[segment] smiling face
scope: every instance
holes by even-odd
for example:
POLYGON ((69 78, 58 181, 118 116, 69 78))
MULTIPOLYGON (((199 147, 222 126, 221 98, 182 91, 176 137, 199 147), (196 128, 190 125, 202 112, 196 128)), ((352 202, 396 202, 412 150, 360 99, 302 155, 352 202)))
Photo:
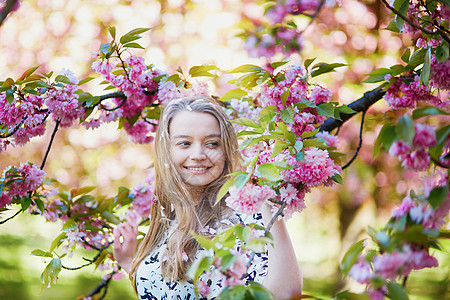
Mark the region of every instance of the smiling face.
POLYGON ((220 127, 219 123, 215 117, 208 113, 188 111, 179 111, 172 119, 169 128, 171 157, 174 164, 183 181, 189 185, 198 187, 205 186, 219 178, 224 169, 225 163, 225 157, 222 143, 220 127))

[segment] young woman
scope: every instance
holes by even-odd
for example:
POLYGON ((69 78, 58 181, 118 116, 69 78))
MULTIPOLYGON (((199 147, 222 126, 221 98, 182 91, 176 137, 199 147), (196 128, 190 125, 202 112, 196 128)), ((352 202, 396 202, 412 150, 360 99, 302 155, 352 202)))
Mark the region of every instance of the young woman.
MULTIPOLYGON (((155 194, 158 200, 152 206, 149 231, 137 249, 137 227, 126 223, 119 225, 115 231, 114 256, 121 266, 128 272, 139 297, 143 299, 195 299, 194 286, 186 279, 186 270, 195 259, 197 253, 202 250, 193 237, 188 233, 192 230, 199 234, 205 234, 205 228, 213 229, 208 232, 217 232, 234 223, 242 222, 242 216, 234 212, 222 201, 215 205, 217 192, 228 178, 224 177, 235 170, 239 162, 238 146, 234 129, 228 120, 223 108, 213 99, 203 96, 174 100, 165 107, 156 133, 155 146, 156 155, 155 168, 155 194)), ((302 277, 284 221, 278 219, 272 228, 275 247, 268 250, 268 268, 264 257, 257 259, 254 274, 252 279, 261 283, 273 293, 276 299, 285 299, 301 294, 302 277)), ((208 297, 216 297, 222 288, 220 280, 210 283, 212 290, 208 297)), ((268 222, 271 218, 270 208, 266 206, 263 212, 263 221, 268 222)))

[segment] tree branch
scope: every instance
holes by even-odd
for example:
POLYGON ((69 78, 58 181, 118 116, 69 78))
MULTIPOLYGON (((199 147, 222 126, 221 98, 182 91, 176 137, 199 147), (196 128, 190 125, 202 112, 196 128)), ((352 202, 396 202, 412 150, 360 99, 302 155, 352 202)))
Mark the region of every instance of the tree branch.
POLYGON ((16 9, 16 7, 18 4, 18 0, 7 0, 5 5, 0 11, 0 28, 1 26, 9 14, 16 9))
POLYGON ((102 279, 102 280, 90 293, 85 296, 90 297, 91 297, 101 292, 102 289, 105 289, 104 290, 100 298, 97 299, 104 299, 105 296, 107 291, 108 286, 111 280, 113 275, 117 273, 119 271, 112 271, 106 279, 102 279))
POLYGON ((358 154, 361 147, 363 138, 362 136, 364 120, 366 112, 367 111, 363 111, 362 113, 362 117, 361 121, 359 138, 359 142, 355 152, 353 156, 348 163, 345 164, 342 168, 342 170, 346 169, 347 167, 351 165, 351 164, 356 158, 358 154))
POLYGON ((67 267, 63 265, 61 267, 67 270, 78 270, 85 267, 90 265, 96 262, 96 261, 100 256, 104 250, 108 248, 113 242, 108 241, 108 243, 102 247, 97 249, 100 251, 91 259, 87 259, 83 257, 84 260, 88 262, 89 263, 76 267, 67 267))
POLYGON ((0 225, 5 223, 10 220, 14 218, 22 212, 22 209, 19 210, 13 215, 1 221, 0 220, 0 225))
MULTIPOLYGON (((386 0, 381 0, 387 8, 391 10, 391 11, 402 19, 410 25, 415 28, 427 34, 431 35, 435 34, 434 33, 418 25, 413 22, 408 18, 400 13, 400 12, 390 5, 389 4, 386 0)), ((440 36, 449 43, 450 43, 450 38, 444 34, 444 35, 441 34, 440 36)), ((438 27, 438 31, 442 31, 439 29, 438 27)))
POLYGON ((40 167, 40 168, 42 171, 44 167, 48 156, 57 131, 61 120, 57 120, 55 127, 50 139, 49 143, 47 147, 47 149, 40 167))
POLYGON ((383 87, 379 87, 375 89, 364 93, 363 97, 362 97, 347 105, 357 113, 350 114, 340 113, 340 120, 332 118, 326 120, 320 127, 320 131, 330 132, 336 128, 340 127, 341 125, 359 112, 366 111, 372 105, 381 99, 385 93, 382 88, 383 87))

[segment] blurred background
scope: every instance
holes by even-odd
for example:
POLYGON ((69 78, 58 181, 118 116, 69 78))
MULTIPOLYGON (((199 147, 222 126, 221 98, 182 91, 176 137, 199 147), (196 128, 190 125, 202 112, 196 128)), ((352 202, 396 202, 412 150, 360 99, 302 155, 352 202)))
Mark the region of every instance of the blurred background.
MULTIPOLYGON (((54 71, 58 73, 64 68, 71 69, 79 79, 93 75, 90 66, 94 60, 93 53, 103 43, 109 41, 107 26, 115 26, 119 37, 135 27, 151 27, 140 42, 146 49, 132 52, 160 69, 174 72, 179 67, 186 71, 193 65, 214 64, 224 71, 248 63, 263 65, 265 60, 248 56, 244 48, 244 41, 236 36, 248 27, 251 19, 261 19, 265 10, 254 1, 220 0, 169 0, 153 1, 99 0, 95 1, 71 0, 20 0, 20 7, 10 15, 0 29, 0 80, 19 77, 29 67, 40 65, 39 72, 54 71)), ((380 121, 386 110, 386 104, 380 100, 366 115, 362 148, 357 159, 343 174, 344 184, 330 188, 314 190, 306 200, 307 208, 300 214, 295 215, 287 222, 299 262, 304 274, 304 293, 327 299, 345 287, 357 292, 364 288, 353 282, 344 281, 339 274, 339 264, 344 254, 352 244, 367 237, 367 226, 377 228, 383 226, 389 218, 394 207, 400 203, 406 193, 420 185, 418 174, 401 170, 395 158, 383 153, 373 159, 373 144, 382 125, 380 121)), ((301 62, 308 58, 317 57, 318 61, 347 63, 349 67, 339 68, 336 73, 319 77, 316 82, 332 90, 334 101, 347 104, 361 97, 363 92, 376 88, 375 84, 362 83, 368 73, 377 68, 390 66, 398 62, 406 47, 413 45, 413 37, 401 37, 384 29, 390 21, 389 14, 378 0, 357 1, 343 0, 341 6, 323 8, 312 24, 306 27, 309 19, 298 17, 295 23, 306 28, 303 35, 303 51, 290 56, 291 62, 301 62)), ((137 145, 130 142, 124 132, 117 130, 117 124, 106 124, 97 129, 71 128, 59 130, 45 168, 47 175, 70 187, 97 186, 93 194, 114 196, 120 186, 131 187, 144 180, 153 159, 151 145, 137 145)), ((40 275, 45 265, 44 259, 29 255, 34 248, 47 249, 61 227, 56 223, 46 223, 42 217, 23 214, 0 226, 0 299, 74 299, 91 291, 99 282, 103 273, 91 266, 80 271, 62 271, 55 286, 40 292, 40 275)), ((449 276, 450 259, 448 243, 443 245, 444 251, 436 254, 441 267, 412 273, 406 285, 412 299, 450 299, 449 276)), ((26 161, 41 164, 51 133, 51 128, 44 136, 37 138, 22 148, 16 147, 0 153, 0 169, 26 161)), ((339 150, 345 153, 344 163, 351 158, 358 143, 360 119, 355 117, 341 128, 339 150)), ((110 283, 106 299, 133 299, 133 291, 127 278, 110 283)), ((233 86, 227 82, 232 76, 224 75, 209 82, 214 95, 221 96, 233 86)), ((99 78, 90 82, 85 89, 95 95, 106 94, 99 85, 99 78)), ((2 218, 8 217, 8 213, 2 213, 2 218)), ((89 255, 81 252, 77 256, 89 255)))

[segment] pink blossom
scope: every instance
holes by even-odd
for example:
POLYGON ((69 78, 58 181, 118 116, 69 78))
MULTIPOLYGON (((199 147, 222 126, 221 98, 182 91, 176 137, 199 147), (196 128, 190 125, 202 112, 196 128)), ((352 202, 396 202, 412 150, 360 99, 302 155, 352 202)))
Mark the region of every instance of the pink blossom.
POLYGON ((446 60, 445 62, 439 62, 433 54, 431 57, 430 83, 433 87, 440 89, 449 90, 450 90, 450 60, 446 60))
POLYGON ((195 283, 195 288, 198 293, 202 296, 204 297, 208 295, 211 289, 203 280, 197 280, 195 283))
POLYGON ((155 203, 157 200, 154 194, 154 186, 148 178, 146 183, 139 183, 134 187, 130 191, 130 195, 132 198, 132 208, 140 217, 144 218, 148 217, 151 209, 151 205, 155 203))
POLYGON ((424 83, 420 84, 420 76, 415 76, 413 81, 409 84, 405 83, 402 79, 400 79, 387 89, 386 93, 383 97, 391 107, 396 108, 412 108, 416 107, 417 102, 422 101, 426 101, 436 105, 441 102, 439 98, 430 94, 430 89, 424 83))
POLYGON ((310 101, 314 102, 316 104, 327 102, 331 99, 332 95, 331 91, 328 89, 320 87, 316 87, 312 92, 310 97, 310 101))
POLYGON ((275 197, 276 195, 275 191, 268 186, 267 185, 259 186, 249 183, 247 183, 242 189, 238 190, 233 185, 229 190, 230 195, 225 199, 227 205, 233 209, 243 213, 249 214, 253 214, 259 211, 264 201, 275 197))
POLYGON ((207 83, 203 81, 199 81, 201 82, 195 82, 192 86, 191 88, 181 90, 181 96, 184 97, 189 97, 201 95, 210 95, 210 92, 209 87, 207 83))
POLYGON ((436 145, 436 141, 435 126, 427 125, 428 124, 415 123, 415 133, 412 144, 414 148, 429 147, 436 145))
POLYGON ((397 218, 401 218, 405 213, 409 212, 412 207, 414 207, 414 203, 411 198, 410 196, 406 196, 402 201, 401 205, 396 208, 393 213, 393 217, 397 218))
POLYGON ((402 162, 401 166, 412 169, 416 171, 423 171, 427 169, 430 164, 430 157, 426 150, 425 149, 421 149, 419 150, 415 150, 410 153, 403 156, 404 157, 400 156, 399 158, 402 162))
POLYGON ((10 205, 12 199, 5 193, 2 193, 0 196, 0 208, 4 208, 9 205, 10 205))
POLYGON ((367 261, 360 257, 356 263, 352 266, 348 274, 348 276, 352 278, 356 281, 363 284, 369 284, 372 277, 372 270, 370 265, 367 261))
POLYGON ((114 67, 115 66, 108 61, 104 61, 100 62, 101 61, 94 61, 91 66, 93 70, 105 76, 110 74, 109 73, 113 70, 114 67))
MULTIPOLYGON (((281 201, 286 202, 285 208, 283 212, 285 219, 291 218, 294 213, 299 212, 306 208, 305 202, 304 198, 306 193, 311 191, 307 188, 302 188, 300 189, 291 184, 287 184, 286 187, 281 187, 279 192, 281 193, 279 197, 281 201)), ((280 205, 271 204, 275 207, 277 207, 280 205)))
POLYGON ((338 136, 334 135, 331 135, 330 133, 323 131, 319 132, 314 136, 317 138, 325 139, 327 143, 325 144, 329 147, 337 147, 338 145, 338 136))
POLYGON ((156 131, 156 126, 148 123, 143 120, 135 123, 132 127, 126 122, 124 123, 124 127, 126 131, 129 135, 132 141, 132 142, 142 144, 150 143, 154 140, 154 136, 149 133, 151 133, 156 131))
POLYGON ((299 162, 293 157, 287 158, 287 162, 296 168, 283 170, 281 173, 282 179, 288 182, 295 183, 302 183, 309 187, 313 187, 323 185, 331 177, 341 172, 340 167, 335 164, 334 161, 329 158, 328 151, 314 147, 305 150, 305 155, 304 162, 299 162))
POLYGON ((315 130, 315 126, 314 128, 313 123, 315 120, 315 116, 312 114, 307 112, 303 112, 301 113, 295 114, 294 119, 294 123, 291 128, 294 133, 298 136, 300 136, 305 132, 307 132, 315 130))
POLYGON ((157 96, 160 103, 164 106, 165 106, 172 100, 176 99, 181 98, 181 94, 178 89, 174 81, 167 81, 165 82, 161 82, 159 85, 158 95, 157 96))
POLYGON ((422 38, 418 38, 416 42, 416 46, 419 48, 427 48, 427 43, 426 39, 422 38))
POLYGON ((396 250, 392 253, 385 253, 381 255, 375 256, 373 260, 373 264, 374 272, 378 275, 384 278, 389 279, 394 279, 401 274, 401 270, 405 263, 405 257, 396 250))

